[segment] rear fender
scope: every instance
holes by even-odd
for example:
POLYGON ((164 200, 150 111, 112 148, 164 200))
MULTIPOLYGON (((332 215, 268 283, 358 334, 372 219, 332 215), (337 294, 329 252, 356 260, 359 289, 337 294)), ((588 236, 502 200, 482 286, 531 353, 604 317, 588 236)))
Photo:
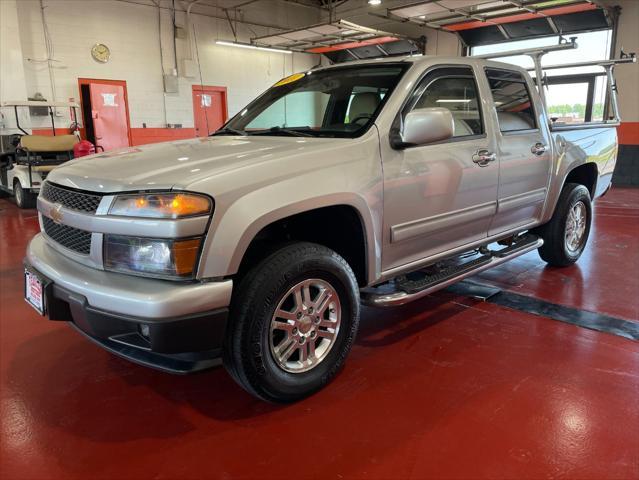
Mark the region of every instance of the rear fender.
POLYGON ((597 167, 598 177, 595 183, 595 196, 601 195, 606 189, 610 183, 616 162, 617 150, 617 136, 615 127, 589 128, 580 129, 577 127, 573 130, 569 130, 551 133, 555 144, 555 159, 549 182, 548 194, 542 218, 540 223, 545 223, 550 220, 555 210, 560 195, 567 178, 571 171, 582 165, 592 163, 597 167))

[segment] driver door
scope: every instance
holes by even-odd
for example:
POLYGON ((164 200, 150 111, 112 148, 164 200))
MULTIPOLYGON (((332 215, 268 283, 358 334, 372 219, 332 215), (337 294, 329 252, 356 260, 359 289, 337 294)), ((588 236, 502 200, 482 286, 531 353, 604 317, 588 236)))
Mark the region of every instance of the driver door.
POLYGON ((494 137, 481 106, 480 94, 474 70, 469 66, 437 67, 426 74, 415 89, 409 102, 401 113, 402 117, 415 108, 442 107, 450 110, 455 122, 454 137, 444 141, 397 150, 384 160, 384 242, 382 270, 390 270, 486 238, 490 224, 496 212, 499 163, 496 157, 487 163, 479 161, 479 156, 491 156, 496 150, 494 137))

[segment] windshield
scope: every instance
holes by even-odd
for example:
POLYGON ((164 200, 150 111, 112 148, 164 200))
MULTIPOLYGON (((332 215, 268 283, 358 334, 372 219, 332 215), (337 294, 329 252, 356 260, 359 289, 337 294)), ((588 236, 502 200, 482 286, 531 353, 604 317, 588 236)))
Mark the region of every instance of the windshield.
POLYGON ((322 70, 296 74, 281 80, 245 108, 214 135, 225 134, 316 136, 327 137, 355 137, 364 133, 376 118, 386 100, 408 66, 407 64, 386 64, 382 65, 368 65, 322 70))

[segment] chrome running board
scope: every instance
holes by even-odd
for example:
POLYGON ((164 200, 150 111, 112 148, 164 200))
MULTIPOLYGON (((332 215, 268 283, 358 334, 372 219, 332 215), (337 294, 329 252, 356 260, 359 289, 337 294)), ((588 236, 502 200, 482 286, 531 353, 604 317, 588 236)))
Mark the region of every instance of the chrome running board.
POLYGON ((429 294, 449 286, 471 276, 537 249, 543 245, 543 240, 533 235, 529 234, 512 245, 497 251, 489 251, 481 256, 469 262, 445 269, 435 275, 427 276, 419 280, 405 281, 392 281, 377 287, 366 288, 361 290, 361 300, 364 305, 375 307, 385 307, 400 306, 421 298, 429 294), (389 292, 387 287, 394 283, 395 288, 389 292))

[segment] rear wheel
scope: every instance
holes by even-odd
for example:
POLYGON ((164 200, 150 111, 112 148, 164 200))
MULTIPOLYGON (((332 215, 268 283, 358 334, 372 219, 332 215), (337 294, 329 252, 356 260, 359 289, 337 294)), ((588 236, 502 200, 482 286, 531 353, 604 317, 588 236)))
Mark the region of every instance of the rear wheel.
POLYGON ((568 266, 573 264, 578 260, 586 246, 589 235, 592 219, 592 208, 590 194, 587 188, 580 184, 568 183, 564 187, 560 196, 556 209, 550 222, 535 231, 543 238, 544 244, 539 250, 540 257, 549 264, 555 266, 568 266))
POLYGON ((14 195, 16 203, 18 207, 23 209, 34 208, 36 204, 37 195, 23 188, 19 180, 15 178, 13 188, 14 186, 14 195))
POLYGON ((232 322, 228 328, 224 352, 224 365, 236 381, 250 393, 265 400, 275 402, 292 402, 312 394, 328 383, 342 366, 354 340, 359 322, 359 299, 357 282, 351 268, 341 256, 326 247, 309 243, 297 243, 280 249, 265 259, 244 277, 233 300, 231 311, 232 322))

